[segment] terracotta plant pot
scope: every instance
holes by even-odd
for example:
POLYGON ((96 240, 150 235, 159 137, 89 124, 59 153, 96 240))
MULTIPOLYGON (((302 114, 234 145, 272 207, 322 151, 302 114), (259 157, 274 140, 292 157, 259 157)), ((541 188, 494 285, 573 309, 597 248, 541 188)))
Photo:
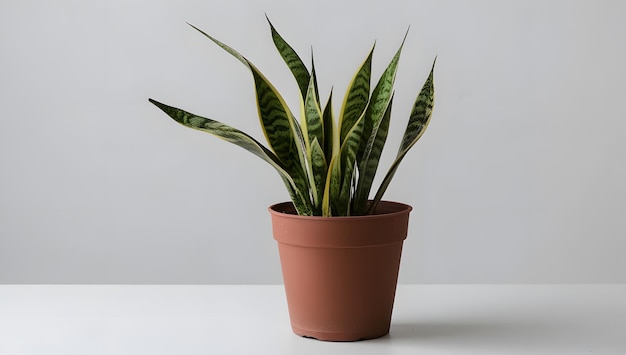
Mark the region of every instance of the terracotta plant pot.
POLYGON ((351 341, 381 337, 389 333, 403 241, 407 235, 410 206, 393 202, 381 201, 375 215, 347 217, 332 217, 298 216, 290 202, 277 204, 270 207, 274 237, 277 240, 292 329, 298 335, 329 341, 351 341))

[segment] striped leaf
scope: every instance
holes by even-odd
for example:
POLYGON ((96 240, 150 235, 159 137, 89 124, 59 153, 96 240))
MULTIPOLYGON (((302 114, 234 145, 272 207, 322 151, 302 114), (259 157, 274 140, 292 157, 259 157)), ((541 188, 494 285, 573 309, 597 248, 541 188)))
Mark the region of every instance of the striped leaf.
MULTIPOLYGON (((278 157, 285 166, 290 175, 298 187, 303 192, 311 190, 310 179, 307 174, 306 156, 306 143, 300 127, 283 99, 275 88, 255 67, 251 65, 254 78, 257 98, 257 105, 262 126, 266 139, 278 157)), ((310 198, 307 204, 311 205, 310 198)))
POLYGON ((326 104, 323 112, 322 117, 324 132, 324 137, 323 146, 325 157, 327 162, 331 161, 334 154, 335 147, 338 147, 338 142, 335 141, 339 138, 336 135, 335 125, 333 116, 332 99, 332 89, 326 104))
POLYGON ((341 171, 339 163, 338 164, 339 155, 335 155, 329 164, 328 169, 322 204, 322 216, 329 217, 335 215, 333 209, 331 202, 339 196, 340 188, 341 175, 341 171))
POLYGON ((434 61, 430 73, 415 102, 396 158, 383 180, 368 210, 368 214, 373 213, 390 183, 397 170, 399 165, 404 157, 408 152, 422 136, 430 121, 432 115, 434 103, 434 87, 433 76, 435 63, 434 61))
POLYGON ((357 161, 359 161, 359 180, 356 187, 354 205, 355 213, 366 213, 368 198, 378 165, 379 160, 388 134, 389 120, 390 116, 386 116, 387 110, 389 109, 398 65, 402 49, 406 38, 406 34, 399 48, 383 73, 372 93, 370 99, 365 115, 363 137, 357 155, 357 161), (387 121, 383 121, 386 117, 387 121))
MULTIPOLYGON (((369 138, 383 117, 391 98, 399 60, 406 36, 406 34, 401 45, 381 76, 371 95, 365 116, 364 129, 364 136, 369 138)), ((366 139, 361 142, 358 156, 360 161, 365 152, 365 150, 368 140, 366 139)), ((385 140, 387 132, 379 130, 377 139, 385 140)))
POLYGON ((324 152, 317 139, 314 139, 311 145, 310 154, 310 163, 313 177, 312 192, 314 210, 313 215, 322 215, 322 206, 327 174, 327 163, 324 154, 324 152))
POLYGON ((355 74, 348 86, 340 112, 339 121, 339 141, 342 145, 349 132, 362 114, 367 106, 370 94, 371 68, 372 58, 374 49, 374 45, 368 55, 355 74))
POLYGON ((333 160, 332 169, 330 173, 330 179, 329 196, 330 200, 329 204, 333 215, 340 216, 350 215, 350 202, 353 190, 353 180, 355 176, 357 151, 361 141, 363 130, 364 115, 362 115, 353 126, 346 136, 346 137, 337 156, 333 160))
POLYGON ((276 90, 267 79, 264 78, 261 73, 253 69, 253 73, 257 99, 257 106, 262 125, 266 138, 272 149, 289 170, 291 172, 301 169, 301 143, 297 133, 298 128, 292 114, 276 90))
POLYGON ((424 133, 430 121, 432 114, 434 103, 434 91, 433 76, 436 59, 435 59, 429 75, 415 102, 399 149, 398 156, 407 152, 421 137, 424 133))
POLYGON ((313 57, 313 51, 311 48, 311 81, 313 82, 314 88, 315 98, 316 96, 318 106, 322 107, 321 106, 320 98, 318 88, 319 88, 317 80, 317 76, 313 57))
POLYGON ((308 90, 311 75, 301 59, 295 51, 283 38, 277 31, 267 16, 266 17, 271 29, 272 38, 276 48, 292 73, 300 89, 302 98, 305 98, 308 90))
POLYGON ((283 164, 301 192, 308 191, 310 187, 306 174, 306 155, 305 143, 299 126, 281 95, 263 74, 259 71, 257 67, 237 51, 194 26, 189 25, 239 60, 251 70, 254 79, 258 110, 262 128, 268 143, 276 155, 283 164))
POLYGON ((307 147, 309 147, 314 140, 317 140, 320 145, 324 143, 324 130, 322 118, 322 113, 318 103, 318 100, 316 94, 315 76, 312 74, 304 103, 303 118, 304 118, 303 127, 303 131, 306 132, 305 137, 307 140, 307 147))
POLYGON ((367 209, 368 199, 378 166, 381 154, 384 147, 389 128, 392 108, 393 94, 388 103, 382 119, 377 122, 367 142, 365 152, 359 163, 359 179, 356 186, 355 195, 352 204, 352 208, 353 214, 361 215, 366 213, 367 209))
POLYGON ((195 115, 180 109, 169 106, 152 99, 148 100, 155 105, 177 122, 183 125, 191 128, 209 133, 231 143, 238 145, 262 159, 274 167, 281 177, 287 188, 299 214, 311 214, 311 210, 306 198, 303 195, 279 159, 272 152, 250 136, 243 132, 237 129, 217 121, 207 118, 195 115))
POLYGON ((326 165, 321 146, 319 142, 323 140, 323 129, 321 115, 321 111, 317 103, 315 92, 313 76, 312 76, 305 101, 301 103, 301 128, 302 140, 304 143, 304 150, 306 153, 305 165, 303 166, 309 186, 312 203, 316 208, 315 213, 321 213, 321 202, 323 195, 323 184, 321 189, 317 183, 321 178, 317 175, 320 173, 315 164, 321 164, 319 160, 320 158, 324 159, 323 165, 326 165))

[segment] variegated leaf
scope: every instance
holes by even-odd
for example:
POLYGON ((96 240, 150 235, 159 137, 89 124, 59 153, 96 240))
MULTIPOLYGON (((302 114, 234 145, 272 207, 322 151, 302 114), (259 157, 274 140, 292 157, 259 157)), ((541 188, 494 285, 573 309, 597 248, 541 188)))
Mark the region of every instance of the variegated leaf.
POLYGON ((359 177, 354 196, 352 206, 353 214, 361 215, 366 213, 369 195, 379 163, 380 158, 384 147, 389 128, 392 108, 393 94, 388 103, 382 118, 376 122, 371 134, 367 142, 365 152, 359 163, 359 177))
POLYGON ((371 67, 374 45, 368 55, 357 71, 349 84, 340 110, 339 123, 339 144, 342 144, 347 135, 364 111, 367 106, 370 95, 371 67))
MULTIPOLYGON (((399 60, 406 36, 406 34, 401 45, 383 73, 372 92, 365 116, 364 129, 364 136, 366 139, 362 140, 358 155, 359 162, 364 155, 368 140, 372 135, 374 128, 378 125, 384 114, 392 94, 399 60)), ((386 140, 386 131, 379 131, 377 139, 386 140)))
POLYGON ((334 153, 335 147, 338 147, 338 141, 337 132, 335 128, 335 124, 333 116, 332 99, 332 89, 322 115, 322 118, 324 130, 324 136, 323 147, 325 154, 326 161, 329 162, 331 161, 334 153))
POLYGON ((421 137, 427 127, 431 117, 434 103, 434 92, 433 75, 436 59, 435 59, 429 75, 415 102, 399 149, 398 156, 404 152, 405 154, 421 137))
POLYGON ((390 183, 397 170, 399 165, 404 157, 408 152, 422 136, 430 121, 432 114, 434 103, 434 88, 433 75, 435 62, 433 62, 433 66, 427 79, 415 101, 397 156, 383 180, 368 210, 368 214, 373 213, 390 183))
POLYGON ((177 122, 191 128, 209 133, 224 140, 237 145, 247 150, 268 163, 275 168, 283 180, 288 190, 296 208, 299 214, 311 214, 311 209, 306 198, 299 189, 279 159, 269 150, 252 137, 241 131, 230 126, 214 120, 196 115, 180 109, 169 106, 152 99, 148 100, 155 105, 177 122))
POLYGON ((264 133, 271 148, 283 164, 301 192, 308 191, 310 187, 306 175, 306 161, 304 143, 300 128, 282 97, 273 85, 258 69, 255 65, 234 49, 194 26, 189 25, 239 60, 251 70, 254 79, 259 115, 264 133))
POLYGON ((316 90, 314 76, 311 77, 304 104, 304 121, 303 126, 306 126, 306 130, 303 128, 306 133, 304 138, 307 138, 308 148, 314 140, 317 140, 320 145, 324 143, 324 130, 322 118, 322 113, 318 103, 319 102, 316 95, 316 90))
POLYGON ((318 106, 322 107, 321 106, 320 98, 319 93, 319 88, 317 80, 317 76, 313 55, 313 51, 311 48, 311 81, 313 82, 314 88, 315 98, 316 96, 318 106))
POLYGON ((355 196, 356 200, 353 204, 356 213, 365 213, 367 206, 368 197, 383 147, 385 143, 388 132, 388 122, 381 122, 390 104, 398 65, 401 53, 406 38, 406 34, 401 45, 383 73, 372 92, 369 103, 365 113, 363 135, 357 155, 357 160, 359 163, 359 180, 356 187, 355 196))
POLYGON ((300 167, 301 156, 299 153, 299 146, 296 135, 294 133, 296 123, 292 114, 276 90, 267 79, 263 77, 261 73, 254 69, 252 70, 254 78, 257 100, 257 106, 262 125, 266 138, 272 149, 290 171, 300 167))
POLYGON ((340 176, 340 171, 337 171, 337 163, 338 155, 334 155, 332 159, 328 164, 328 168, 323 197, 322 204, 322 216, 329 217, 333 215, 331 203, 331 196, 335 196, 339 194, 338 191, 341 188, 336 183, 332 186, 330 185, 334 182, 340 181, 340 179, 331 177, 334 175, 340 176), (337 191, 331 192, 331 187, 337 191))
POLYGON ((346 136, 339 153, 338 160, 333 168, 333 172, 331 175, 331 202, 331 207, 334 215, 339 215, 344 216, 350 214, 350 202, 354 187, 353 182, 355 177, 357 152, 362 138, 364 122, 364 115, 362 115, 353 126, 346 136))
POLYGON ((269 24, 270 24, 272 37, 275 46, 292 73, 299 87, 303 99, 305 98, 309 86, 310 78, 310 74, 308 70, 301 59, 295 51, 282 37, 275 28, 267 16, 266 17, 269 24))
POLYGON ((310 154, 310 163, 312 171, 313 179, 311 195, 313 195, 314 215, 322 215, 322 205, 327 173, 327 169, 328 169, 323 150, 317 139, 314 139, 311 145, 310 154))

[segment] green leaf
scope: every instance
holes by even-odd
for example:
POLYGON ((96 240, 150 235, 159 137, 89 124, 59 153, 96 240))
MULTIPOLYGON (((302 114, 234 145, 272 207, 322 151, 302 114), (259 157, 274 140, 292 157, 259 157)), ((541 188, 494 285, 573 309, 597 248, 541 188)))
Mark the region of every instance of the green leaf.
POLYGON ((434 103, 434 91, 433 76, 436 59, 435 59, 429 75, 420 92, 415 102, 396 158, 383 180, 368 210, 368 214, 373 213, 390 183, 402 160, 407 153, 422 136, 430 121, 432 115, 434 103))
POLYGON ((389 111, 397 69, 403 46, 406 39, 406 33, 403 41, 396 53, 381 76, 371 95, 369 104, 366 110, 363 135, 357 156, 357 161, 359 161, 359 179, 355 191, 355 199, 353 202, 354 213, 362 214, 366 212, 369 194, 388 133, 390 115, 389 111))
POLYGON ((189 23, 186 23, 190 26, 208 38, 219 46, 230 54, 232 55, 240 61, 245 65, 249 67, 250 67, 251 63, 243 56, 238 52, 229 46, 209 35, 200 29, 193 25, 189 23))
POLYGON ((351 129, 367 107, 370 93, 371 67, 374 45, 368 55, 355 74, 348 86, 340 112, 339 121, 339 141, 341 145, 351 129))
POLYGON ((324 141, 324 130, 322 118, 322 113, 318 103, 319 102, 316 95, 316 91, 314 76, 311 76, 311 78, 305 100, 304 105, 304 122, 302 126, 307 128, 303 129, 307 142, 307 147, 310 147, 311 143, 316 139, 322 145, 324 141))
MULTIPOLYGON (((263 129, 266 139, 276 154, 283 163, 294 180, 300 191, 308 191, 311 189, 310 180, 307 176, 308 169, 306 165, 306 142, 300 127, 293 116, 283 99, 275 88, 255 67, 251 65, 254 78, 257 97, 257 105, 263 129)), ((308 205, 312 204, 309 198, 308 205)))
POLYGON ((313 83, 314 87, 315 96, 317 100, 317 104, 321 107, 321 105, 318 88, 319 88, 317 80, 317 76, 313 57, 313 49, 311 49, 311 79, 313 83))
MULTIPOLYGON (((372 92, 365 117, 364 128, 364 136, 369 138, 383 116, 386 110, 392 95, 397 69, 401 53, 406 38, 406 34, 401 45, 383 73, 377 84, 372 92)), ((362 140, 358 155, 359 161, 364 154, 367 142, 367 140, 362 140)), ((384 136, 377 139, 386 139, 386 132, 379 132, 379 134, 384 134, 384 136)))
POLYGON ((340 174, 341 172, 337 162, 339 156, 335 155, 332 159, 328 165, 328 169, 322 204, 322 216, 329 217, 333 215, 333 209, 331 205, 331 202, 334 196, 338 196, 341 187, 340 184, 340 174))
POLYGON ((268 163, 275 168, 283 180, 299 214, 312 214, 306 198, 298 188, 296 184, 276 155, 269 150, 253 138, 245 133, 235 128, 214 120, 196 115, 174 107, 169 106, 152 99, 148 100, 155 105, 177 122, 183 125, 191 128, 209 133, 231 143, 235 144, 247 150, 268 163))
POLYGON ((300 169, 301 155, 301 143, 297 132, 299 129, 292 114, 277 91, 261 73, 254 69, 253 70, 257 100, 257 106, 263 130, 267 140, 272 149, 289 170, 294 171, 300 169))
POLYGON ((338 145, 335 127, 333 115, 332 102, 332 89, 326 104, 323 112, 322 117, 324 132, 324 136, 323 147, 326 159, 327 162, 331 161, 334 154, 334 148, 338 145))
POLYGON ((324 152, 317 139, 314 139, 311 145, 310 153, 310 157, 309 157, 311 164, 313 179, 312 190, 314 209, 314 215, 322 215, 322 206, 327 174, 327 163, 324 154, 324 152))
POLYGON ((333 196, 338 196, 341 187, 340 184, 341 179, 340 176, 341 172, 340 167, 336 166, 338 165, 339 155, 334 155, 332 159, 328 165, 327 175, 325 184, 322 205, 322 216, 327 217, 333 216, 333 209, 331 203, 333 196))
POLYGON ((434 91, 433 76, 436 59, 435 59, 429 75, 418 96, 415 102, 398 152, 398 156, 407 152, 421 137, 424 133, 430 121, 434 105, 434 91))
MULTIPOLYGON (((266 77, 260 72, 256 66, 237 51, 194 26, 191 26, 240 61, 250 69, 254 78, 259 116, 265 137, 271 148, 282 163, 302 193, 311 189, 307 177, 305 141, 299 126, 281 95, 266 77)), ((312 206, 309 199, 309 206, 312 206)))
POLYGON ((301 123, 303 139, 305 143, 305 149, 308 164, 303 167, 306 172, 313 206, 315 214, 320 214, 323 195, 324 185, 320 185, 319 181, 324 180, 326 172, 326 163, 323 150, 320 144, 324 139, 323 135, 322 114, 317 102, 315 94, 315 87, 314 78, 312 75, 305 101, 301 103, 302 123, 301 123), (322 173, 324 177, 320 177, 322 173))
POLYGON ((301 59, 295 51, 283 38, 277 31, 267 16, 266 15, 267 20, 270 25, 272 38, 276 48, 292 73, 300 89, 302 98, 305 98, 308 90, 310 78, 310 74, 308 70, 301 59))
POLYGON ((367 142, 365 152, 359 164, 359 179, 356 188, 352 206, 353 214, 361 215, 366 213, 369 195, 375 176, 388 133, 391 116, 393 98, 393 94, 388 103, 382 119, 377 122, 367 142))
POLYGON ((346 136, 344 141, 337 156, 334 156, 330 178, 330 186, 329 190, 330 206, 333 215, 343 216, 350 215, 350 202, 353 190, 353 180, 355 176, 357 151, 360 144, 363 131, 364 115, 362 115, 353 126, 346 136))

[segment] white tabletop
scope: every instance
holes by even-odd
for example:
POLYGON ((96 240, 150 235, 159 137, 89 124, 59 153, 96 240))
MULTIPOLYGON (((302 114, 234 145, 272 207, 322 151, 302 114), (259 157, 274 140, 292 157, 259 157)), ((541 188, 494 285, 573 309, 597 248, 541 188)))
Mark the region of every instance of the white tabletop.
POLYGON ((626 285, 399 285, 390 335, 378 339, 351 343, 329 343, 299 337, 291 333, 285 299, 282 286, 234 286, 212 285, 183 286, 79 285, 0 285, 0 355, 59 354, 67 355, 130 354, 136 355, 181 354, 271 354, 275 355, 338 354, 481 354, 568 354, 626 354, 626 285))

